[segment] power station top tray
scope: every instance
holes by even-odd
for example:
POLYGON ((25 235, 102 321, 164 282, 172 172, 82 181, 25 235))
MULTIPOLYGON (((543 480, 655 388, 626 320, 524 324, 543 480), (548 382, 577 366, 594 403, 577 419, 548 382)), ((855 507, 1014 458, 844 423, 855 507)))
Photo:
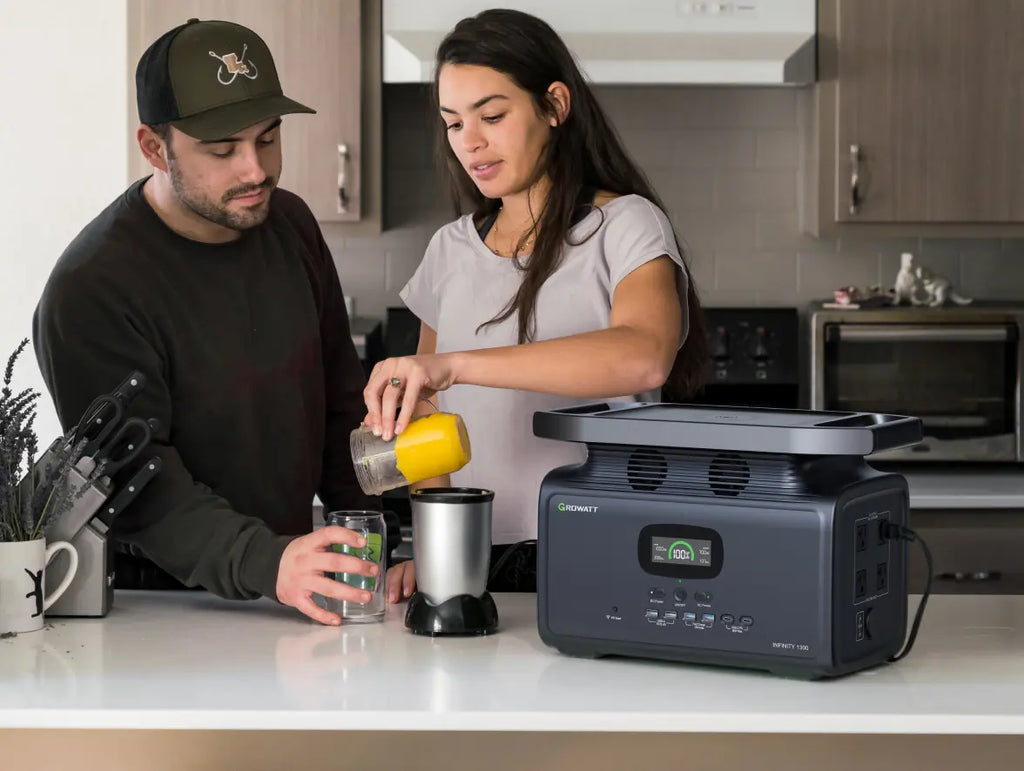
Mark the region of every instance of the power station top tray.
POLYGON ((922 438, 922 422, 915 417, 859 412, 831 412, 662 403, 596 403, 534 414, 533 434, 540 437, 593 444, 623 444, 643 446, 723 450, 800 455, 864 455, 918 443, 922 438))

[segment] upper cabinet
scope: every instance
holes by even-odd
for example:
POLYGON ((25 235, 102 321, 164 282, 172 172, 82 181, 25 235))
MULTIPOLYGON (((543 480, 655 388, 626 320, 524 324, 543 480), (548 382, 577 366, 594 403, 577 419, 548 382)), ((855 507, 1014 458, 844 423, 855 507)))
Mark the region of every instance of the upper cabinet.
POLYGON ((1024 234, 1024 33, 1024 2, 1003 0, 819 0, 819 83, 805 100, 804 229, 819 235, 859 232, 967 235, 1024 234))
POLYGON ((285 115, 282 131, 283 169, 279 185, 303 197, 321 223, 366 223, 359 227, 379 230, 381 217, 381 149, 380 0, 175 0, 135 0, 128 4, 128 54, 130 105, 129 169, 133 180, 151 172, 134 141, 137 118, 133 70, 145 48, 162 34, 190 18, 229 20, 253 29, 266 43, 272 53, 285 95, 317 110, 316 115, 285 115))

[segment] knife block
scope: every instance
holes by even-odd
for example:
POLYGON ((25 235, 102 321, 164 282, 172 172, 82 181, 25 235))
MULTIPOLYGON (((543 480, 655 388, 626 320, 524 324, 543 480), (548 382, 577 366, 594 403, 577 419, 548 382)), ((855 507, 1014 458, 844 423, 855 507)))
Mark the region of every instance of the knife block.
MULTIPOLYGON (((110 493, 109 486, 93 483, 87 478, 93 462, 91 458, 81 458, 68 472, 62 483, 69 486, 74 501, 72 506, 47 528, 46 538, 48 542, 67 540, 77 549, 79 560, 77 573, 66 591, 45 613, 49 617, 72 616, 102 617, 108 613, 112 603, 113 591, 113 549, 107 538, 108 527, 97 515, 110 493)), ((54 590, 67 571, 69 556, 62 551, 54 555, 54 559, 47 567, 44 580, 47 594, 54 590)), ((56 462, 56 452, 63 439, 59 437, 36 462, 38 467, 43 474, 56 462)))
MULTIPOLYGON (((113 545, 107 538, 108 527, 98 517, 94 517, 69 541, 78 551, 79 562, 77 573, 66 591, 46 612, 46 617, 105 617, 109 612, 113 599, 114 568, 113 545)), ((45 580, 47 594, 54 589, 65 574, 69 557, 62 551, 56 554, 53 561, 46 569, 45 580)))
MULTIPOLYGON (((67 494, 73 499, 73 505, 46 528, 46 537, 48 542, 61 540, 72 541, 75 536, 97 512, 111 493, 110 485, 94 482, 88 478, 95 465, 93 458, 82 457, 67 472, 61 481, 67 494)), ((39 458, 35 465, 38 475, 43 476, 48 473, 57 461, 58 448, 64 441, 62 437, 58 437, 39 458)), ((21 483, 27 492, 28 474, 21 483)))

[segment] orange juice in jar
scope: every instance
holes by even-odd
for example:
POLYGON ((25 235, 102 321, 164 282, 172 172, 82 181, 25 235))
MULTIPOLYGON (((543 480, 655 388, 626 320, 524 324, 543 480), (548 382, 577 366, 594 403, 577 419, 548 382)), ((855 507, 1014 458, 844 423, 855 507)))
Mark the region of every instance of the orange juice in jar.
POLYGON ((378 495, 385 491, 456 471, 466 465, 471 460, 471 449, 467 430, 461 416, 451 413, 437 412, 412 421, 401 434, 387 442, 363 425, 350 434, 350 447, 357 480, 365 494, 378 495))

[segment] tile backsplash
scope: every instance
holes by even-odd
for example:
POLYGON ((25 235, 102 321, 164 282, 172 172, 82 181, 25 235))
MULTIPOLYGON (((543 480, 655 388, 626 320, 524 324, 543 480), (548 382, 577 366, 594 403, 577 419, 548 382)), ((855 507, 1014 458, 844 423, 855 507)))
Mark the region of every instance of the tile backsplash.
MULTIPOLYGON (((662 199, 688 254, 691 271, 706 305, 799 305, 829 296, 833 288, 844 285, 892 285, 902 251, 914 251, 928 267, 950 278, 962 295, 995 300, 1024 300, 1024 240, 901 238, 858 238, 816 239, 798 231, 798 166, 797 89, 783 88, 598 87, 597 94, 631 154, 648 175, 662 199)), ((384 92, 384 162, 386 231, 375 237, 346 237, 343 227, 325 226, 325 234, 337 264, 345 292, 356 297, 357 315, 382 317, 387 306, 401 304, 397 294, 415 268, 432 233, 452 217, 446 186, 436 167, 432 152, 433 116, 425 86, 388 85, 384 92)))

